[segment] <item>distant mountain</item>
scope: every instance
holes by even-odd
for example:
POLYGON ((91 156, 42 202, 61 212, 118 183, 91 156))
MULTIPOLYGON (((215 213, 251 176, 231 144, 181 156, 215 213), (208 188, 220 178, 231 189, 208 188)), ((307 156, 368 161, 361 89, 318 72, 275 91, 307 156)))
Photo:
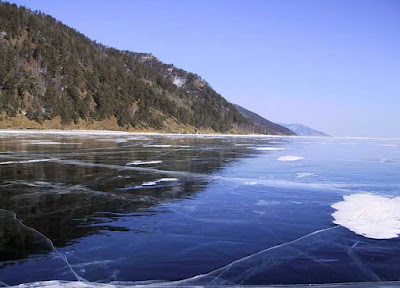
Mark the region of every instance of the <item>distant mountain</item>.
POLYGON ((234 104, 240 113, 245 117, 260 127, 261 127, 262 131, 263 134, 274 135, 274 134, 285 135, 297 135, 292 130, 275 123, 272 122, 253 112, 246 109, 236 104, 234 104))
POLYGON ((330 136, 324 133, 313 129, 307 126, 300 124, 296 123, 292 124, 288 124, 278 123, 281 125, 289 129, 294 132, 299 136, 330 136))
POLYGON ((288 130, 276 130, 272 127, 268 131, 243 116, 235 107, 219 94, 200 76, 180 69, 171 64, 164 64, 151 54, 117 50, 95 42, 50 16, 37 11, 34 12, 21 6, 0 1, 0 128, 42 128, 65 129, 100 129, 142 131, 220 133, 257 133, 280 134, 289 133, 288 130))

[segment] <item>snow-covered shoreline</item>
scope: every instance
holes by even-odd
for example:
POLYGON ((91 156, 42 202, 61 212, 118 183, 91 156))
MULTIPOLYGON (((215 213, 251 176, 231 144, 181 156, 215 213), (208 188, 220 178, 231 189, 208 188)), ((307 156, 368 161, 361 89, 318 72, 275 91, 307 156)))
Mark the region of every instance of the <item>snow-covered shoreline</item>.
POLYGON ((130 136, 137 135, 160 136, 204 137, 235 137, 252 138, 256 137, 269 138, 274 138, 315 139, 341 139, 364 140, 400 140, 400 138, 393 137, 389 138, 373 137, 362 137, 340 136, 300 136, 278 135, 252 134, 243 134, 201 133, 197 134, 185 133, 175 133, 153 132, 129 132, 125 131, 103 130, 73 130, 39 129, 0 129, 0 136, 16 134, 23 134, 28 135, 32 134, 53 135, 72 135, 80 136, 78 135, 101 136, 107 135, 124 136, 122 135, 130 136))
POLYGON ((272 135, 256 134, 228 134, 214 133, 216 134, 206 133, 193 134, 189 133, 174 133, 152 132, 130 132, 124 131, 102 130, 50 130, 26 129, 16 130, 0 129, 0 136, 6 134, 25 134, 27 135, 32 134, 55 135, 93 135, 91 136, 113 135, 120 136, 125 135, 130 136, 134 135, 165 136, 185 136, 216 137, 214 136, 223 137, 275 137, 279 138, 294 137, 305 137, 303 136, 272 135))

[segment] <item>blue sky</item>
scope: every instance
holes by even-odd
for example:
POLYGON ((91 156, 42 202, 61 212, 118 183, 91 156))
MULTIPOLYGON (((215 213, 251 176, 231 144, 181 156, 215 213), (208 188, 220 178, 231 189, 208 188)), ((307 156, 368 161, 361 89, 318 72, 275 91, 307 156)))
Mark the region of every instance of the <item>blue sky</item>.
POLYGON ((315 0, 165 0, 121 0, 117 1, 91 0, 80 1, 22 0, 14 2, 51 15, 95 40, 112 47, 139 52, 150 52, 162 61, 201 75, 221 94, 230 101, 243 106, 275 122, 302 123, 336 136, 359 136, 400 137, 400 1, 394 0, 315 0))

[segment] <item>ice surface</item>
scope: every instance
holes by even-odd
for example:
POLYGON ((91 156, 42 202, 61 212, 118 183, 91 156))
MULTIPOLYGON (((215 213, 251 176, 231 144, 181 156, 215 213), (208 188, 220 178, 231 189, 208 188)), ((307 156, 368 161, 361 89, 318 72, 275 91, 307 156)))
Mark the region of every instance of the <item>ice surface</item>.
POLYGON ((282 156, 278 158, 278 161, 285 162, 291 162, 305 159, 304 157, 296 156, 291 156, 287 155, 289 156, 282 156))
POLYGON ((337 211, 331 215, 335 218, 334 223, 343 226, 356 233, 365 237, 376 239, 386 239, 395 238, 400 235, 400 197, 390 197, 368 194, 354 194, 350 195, 344 196, 344 201, 339 202, 332 205, 337 211))
MULTIPOLYGON (((322 243, 328 244, 331 240, 326 241, 326 239, 332 239, 338 236, 333 236, 338 227, 329 227, 323 229, 317 230, 300 237, 262 250, 232 262, 222 267, 205 274, 200 275, 187 279, 171 283, 171 285, 180 286, 215 286, 228 285, 232 286, 241 285, 247 285, 256 279, 261 279, 270 277, 274 277, 275 269, 280 266, 285 266, 288 262, 295 261, 301 255, 307 255, 316 249, 320 249, 322 243)), ((288 278, 292 276, 286 274, 281 276, 288 278)), ((306 271, 309 270, 305 267, 301 267, 306 271)))
MULTIPOLYGON (((333 204, 341 201, 344 195, 366 194, 373 190, 376 196, 393 199, 399 196, 398 172, 400 163, 398 149, 387 149, 379 144, 400 144, 394 140, 353 140, 325 138, 326 145, 312 145, 321 142, 313 138, 281 137, 257 136, 214 135, 142 134, 104 131, 0 132, 0 143, 1 161, 6 163, 0 167, 0 207, 16 213, 33 231, 6 220, 0 222, 0 247, 15 247, 11 251, 27 251, 21 256, 9 259, 0 253, 0 280, 10 285, 28 282, 24 287, 75 287, 79 285, 112 287, 133 286, 157 287, 231 285, 300 284, 400 280, 400 265, 396 260, 400 250, 397 239, 383 241, 360 236, 345 227, 332 223, 333 204), (284 164, 275 159, 288 154, 311 160, 284 164), (22 230, 35 237, 47 250, 41 251, 22 230), (25 145, 47 141, 57 143, 83 143, 78 146, 49 144, 25 145), (28 161, 47 160, 33 165, 6 165, 28 161), (357 149, 351 149, 340 142, 357 142, 357 149), (91 282, 67 282, 81 277, 91 282), (378 163, 379 159, 393 159, 389 164, 378 163), (37 282, 46 279, 56 279, 69 281, 37 282), (276 153, 258 153, 264 150, 276 153), (165 279, 156 282, 150 279, 165 279)), ((383 217, 381 227, 396 225, 386 213, 378 212, 383 217)))

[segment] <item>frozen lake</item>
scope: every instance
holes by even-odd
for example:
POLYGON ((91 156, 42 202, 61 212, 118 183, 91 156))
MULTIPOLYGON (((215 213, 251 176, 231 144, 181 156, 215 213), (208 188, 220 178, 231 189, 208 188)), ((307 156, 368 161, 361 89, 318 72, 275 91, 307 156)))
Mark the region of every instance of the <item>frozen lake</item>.
POLYGON ((0 286, 51 280, 82 281, 130 285, 135 283, 165 285, 259 285, 394 281, 400 279, 400 150, 400 140, 390 139, 200 136, 131 134, 127 133, 74 133, 10 132, 0 131, 0 286))

